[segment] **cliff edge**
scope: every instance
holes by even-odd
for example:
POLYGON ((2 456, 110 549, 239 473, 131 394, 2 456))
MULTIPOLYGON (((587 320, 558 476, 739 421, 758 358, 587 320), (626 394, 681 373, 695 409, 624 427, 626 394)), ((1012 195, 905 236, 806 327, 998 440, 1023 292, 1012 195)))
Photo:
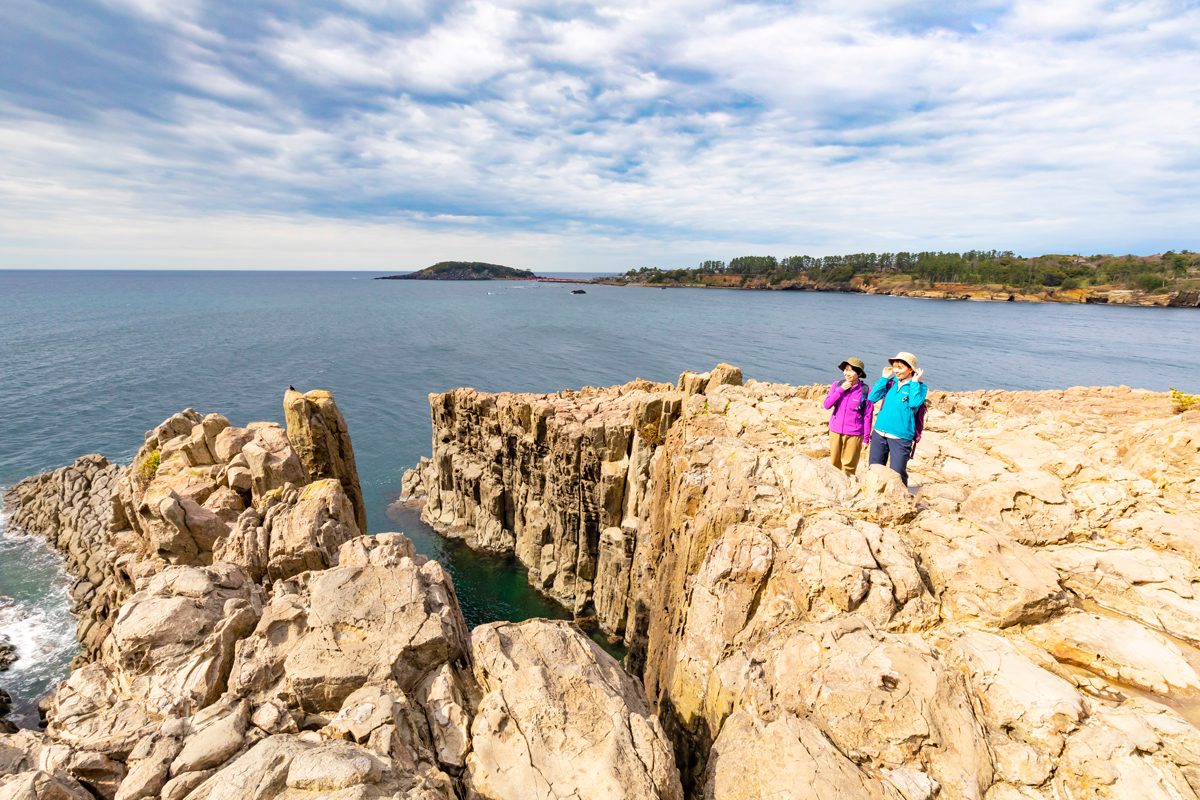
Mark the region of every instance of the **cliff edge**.
POLYGON ((862 468, 849 478, 826 462, 825 387, 742 383, 740 372, 724 365, 710 374, 685 373, 675 386, 638 381, 617 387, 544 395, 486 394, 467 389, 431 396, 434 454, 405 477, 405 497, 423 499, 430 524, 477 547, 512 553, 526 566, 532 583, 629 645, 628 668, 639 677, 669 737, 690 796, 710 798, 810 797, 973 798, 1196 797, 1200 791, 1200 499, 1200 412, 1176 413, 1168 396, 1120 387, 1037 392, 931 393, 927 431, 910 466, 912 493, 885 467, 862 468))
POLYGON ((346 424, 329 393, 288 391, 284 400, 287 428, 268 422, 235 427, 224 416, 185 410, 147 433, 132 465, 122 468, 97 455, 23 482, 4 493, 11 528, 43 536, 62 551, 74 575, 83 656, 43 704, 45 732, 0 730, 0 798, 83 800, 315 800, 433 800, 571 797, 600 800, 681 799, 682 791, 670 744, 638 683, 571 623, 540 620, 487 625, 468 632, 450 577, 400 533, 366 535, 360 488, 346 424))

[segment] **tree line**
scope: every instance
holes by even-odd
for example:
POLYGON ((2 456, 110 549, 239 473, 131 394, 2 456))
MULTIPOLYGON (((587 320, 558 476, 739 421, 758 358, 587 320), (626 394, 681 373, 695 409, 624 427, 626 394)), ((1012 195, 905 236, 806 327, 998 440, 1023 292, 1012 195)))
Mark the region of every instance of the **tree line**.
POLYGON ((1120 285, 1152 291, 1167 289, 1189 278, 1200 264, 1200 255, 1186 250, 1148 257, 1103 255, 1090 256, 1050 254, 1033 257, 1017 256, 1011 251, 971 250, 961 253, 935 251, 883 253, 862 253, 816 257, 805 255, 777 258, 773 256, 739 256, 728 261, 706 260, 693 269, 663 270, 649 266, 624 273, 627 279, 645 283, 699 283, 712 276, 737 276, 743 284, 749 279, 763 277, 772 285, 802 278, 818 283, 844 284, 856 277, 869 278, 890 273, 908 275, 911 279, 930 283, 989 284, 1018 288, 1046 287, 1071 289, 1091 285, 1120 285))

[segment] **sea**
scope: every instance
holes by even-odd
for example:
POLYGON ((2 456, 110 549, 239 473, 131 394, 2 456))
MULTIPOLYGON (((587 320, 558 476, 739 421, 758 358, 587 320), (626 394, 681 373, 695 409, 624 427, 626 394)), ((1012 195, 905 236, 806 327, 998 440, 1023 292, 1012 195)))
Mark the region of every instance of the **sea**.
MULTIPOLYGON (((376 272, 0 271, 0 489, 97 451, 116 463, 129 463, 148 430, 183 408, 222 413, 238 426, 260 420, 283 422, 282 398, 286 388, 331 390, 348 423, 367 507, 370 533, 402 529, 420 552, 443 563, 452 577, 468 624, 569 615, 533 590, 515 560, 476 553, 429 530, 410 512, 388 517, 404 472, 432 451, 428 394, 468 386, 484 391, 542 392, 624 383, 637 378, 674 382, 684 370, 707 371, 722 361, 739 366, 747 378, 798 385, 836 380, 840 361, 857 355, 875 375, 898 350, 917 354, 928 385, 936 389, 1060 389, 1078 385, 1117 385, 1200 394, 1200 310, 933 300, 862 295, 708 289, 668 289, 528 282, 375 281, 376 272)), ((67 594, 71 582, 55 553, 39 540, 7 530, 0 516, 0 632, 17 647, 18 660, 0 679, 13 698, 18 725, 36 726, 36 699, 65 677, 77 650, 67 594)))

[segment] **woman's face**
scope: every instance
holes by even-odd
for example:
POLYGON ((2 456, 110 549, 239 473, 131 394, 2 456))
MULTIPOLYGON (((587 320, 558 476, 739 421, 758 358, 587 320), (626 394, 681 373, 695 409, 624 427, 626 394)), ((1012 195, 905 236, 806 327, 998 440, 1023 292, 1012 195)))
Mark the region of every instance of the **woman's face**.
POLYGON ((851 383, 856 382, 859 378, 857 371, 851 366, 848 365, 844 368, 843 372, 845 379, 851 383))
POLYGON ((895 375, 902 380, 907 379, 913 374, 913 370, 904 361, 893 361, 891 364, 895 375))

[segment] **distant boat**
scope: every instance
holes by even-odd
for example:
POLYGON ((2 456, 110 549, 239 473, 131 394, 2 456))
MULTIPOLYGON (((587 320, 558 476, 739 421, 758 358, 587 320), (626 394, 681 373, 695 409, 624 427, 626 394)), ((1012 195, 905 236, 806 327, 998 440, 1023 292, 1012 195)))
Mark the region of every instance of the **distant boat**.
POLYGON ((580 289, 576 289, 571 292, 573 294, 579 295, 587 293, 584 290, 580 289))

